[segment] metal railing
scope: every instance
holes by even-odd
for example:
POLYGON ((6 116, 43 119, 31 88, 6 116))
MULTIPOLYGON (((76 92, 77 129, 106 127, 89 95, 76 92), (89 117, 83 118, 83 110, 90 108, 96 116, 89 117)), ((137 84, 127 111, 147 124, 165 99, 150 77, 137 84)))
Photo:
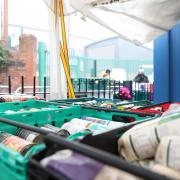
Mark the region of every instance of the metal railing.
POLYGON ((20 80, 18 85, 16 85, 16 87, 13 86, 13 82, 14 84, 18 84, 16 82, 12 81, 12 77, 10 76, 8 76, 6 85, 1 85, 0 88, 0 95, 13 94, 30 94, 34 96, 38 95, 42 97, 45 100, 50 93, 49 91, 50 87, 51 86, 47 86, 47 79, 48 78, 44 77, 44 81, 43 86, 36 85, 36 77, 33 77, 32 85, 24 85, 26 84, 24 76, 19 77, 20 80))
POLYGON ((117 98, 121 98, 117 95, 119 95, 119 92, 122 87, 127 87, 129 90, 133 101, 134 100, 148 100, 152 101, 153 99, 153 84, 151 83, 137 83, 130 81, 122 81, 124 82, 109 79, 89 78, 79 78, 77 79, 72 79, 73 85, 75 91, 76 97, 87 97, 91 96, 99 98, 110 98, 108 99, 117 98))
MULTIPOLYGON (((76 97, 89 97, 106 98, 113 99, 111 98, 116 98, 121 99, 119 92, 122 87, 126 87, 129 89, 132 100, 148 100, 152 101, 153 99, 153 84, 149 83, 137 83, 130 81, 122 81, 124 82, 109 79, 101 78, 80 78, 76 79, 72 79, 72 81, 76 97)), ((9 94, 31 94, 35 96, 38 95, 46 100, 48 95, 50 94, 50 86, 47 85, 47 79, 45 76, 44 79, 43 85, 39 86, 37 82, 37 78, 33 76, 32 85, 26 84, 24 76, 19 77, 18 79, 19 84, 17 86, 17 82, 13 81, 12 80, 11 76, 7 76, 7 85, 1 85, 0 88, 0 95, 9 94), (16 84, 16 88, 14 90, 14 84, 16 84)))

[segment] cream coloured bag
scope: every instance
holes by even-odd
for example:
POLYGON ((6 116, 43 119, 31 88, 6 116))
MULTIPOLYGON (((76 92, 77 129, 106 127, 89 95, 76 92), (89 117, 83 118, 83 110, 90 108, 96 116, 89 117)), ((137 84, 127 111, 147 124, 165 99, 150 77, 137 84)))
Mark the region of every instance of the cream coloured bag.
POLYGON ((122 136, 118 141, 118 150, 120 154, 121 155, 126 159, 131 161, 138 160, 142 159, 142 160, 153 156, 155 154, 155 150, 158 143, 154 130, 158 123, 158 120, 153 120, 155 121, 146 122, 135 126, 122 135, 122 136))
POLYGON ((143 160, 149 158, 153 158, 155 155, 158 146, 160 141, 163 137, 171 136, 173 135, 180 136, 180 113, 179 113, 167 116, 158 118, 154 120, 140 124, 137 125, 126 132, 119 138, 118 143, 118 148, 120 155, 121 155, 126 159, 131 161, 138 160, 143 160))
POLYGON ((180 136, 168 136, 170 137, 163 138, 160 143, 157 150, 155 158, 156 162, 158 162, 158 163, 173 169, 179 171, 180 171, 180 136))

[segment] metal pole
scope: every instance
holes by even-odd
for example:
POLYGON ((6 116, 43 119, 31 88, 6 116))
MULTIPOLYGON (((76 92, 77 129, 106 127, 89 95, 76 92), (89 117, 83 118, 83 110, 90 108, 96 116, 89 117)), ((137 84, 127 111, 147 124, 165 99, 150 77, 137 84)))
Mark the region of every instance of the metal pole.
POLYGON ((109 100, 111 97, 111 80, 109 78, 109 100))
POLYGON ((46 77, 44 77, 44 98, 46 101, 46 77))
POLYGON ((92 97, 94 97, 94 80, 92 78, 92 97))
POLYGON ((106 92, 105 81, 106 83, 105 79, 103 82, 104 82, 103 86, 104 84, 104 99, 106 95, 106 94, 105 90, 106 92))
POLYGON ((86 85, 85 89, 86 91, 86 95, 88 95, 88 79, 86 77, 86 82, 85 80, 86 85))
POLYGON ((21 90, 22 94, 24 94, 24 76, 21 76, 21 88, 22 92, 21 90))
POLYGON ((36 94, 36 77, 34 75, 33 82, 33 96, 37 95, 36 94))
POLYGON ((11 76, 8 76, 8 86, 9 94, 11 94, 11 76))
POLYGON ((100 80, 98 80, 98 98, 100 98, 100 80))
POLYGON ((81 89, 81 79, 79 77, 78 82, 78 90, 80 93, 81 89))

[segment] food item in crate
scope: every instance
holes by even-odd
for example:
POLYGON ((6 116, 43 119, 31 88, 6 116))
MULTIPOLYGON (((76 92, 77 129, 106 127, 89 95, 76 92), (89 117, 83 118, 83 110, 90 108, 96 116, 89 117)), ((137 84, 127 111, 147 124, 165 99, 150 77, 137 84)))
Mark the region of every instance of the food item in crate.
MULTIPOLYGON (((16 112, 27 112, 29 110, 25 109, 20 109, 20 110, 16 112)), ((5 113, 7 113, 6 111, 5 113)))
POLYGON ((34 112, 40 110, 37 108, 30 108, 29 110, 30 112, 34 112))
MULTIPOLYGON (((26 140, 27 141, 35 143, 42 143, 43 141, 43 135, 29 130, 19 128, 16 133, 16 137, 17 136, 26 140)), ((41 128, 48 131, 56 133, 60 136, 63 137, 67 137, 71 134, 65 129, 63 129, 55 127, 49 124, 47 124, 41 127, 41 128)))
POLYGON ((130 109, 134 107, 134 104, 130 104, 128 105, 121 105, 117 106, 117 109, 122 110, 122 111, 130 109))
POLYGON ((28 95, 22 94, 24 95, 13 94, 15 95, 1 95, 0 98, 0 102, 17 102, 21 101, 34 100, 39 100, 40 98, 36 96, 28 95))
POLYGON ((1 96, 1 101, 0 102, 12 102, 13 100, 13 99, 12 95, 5 95, 1 96))
POLYGON ((67 130, 71 135, 74 134, 85 131, 91 131, 83 126, 78 125, 74 123, 68 122, 66 123, 64 123, 61 128, 67 130))
POLYGON ((137 109, 143 107, 141 106, 134 106, 130 109, 137 109))
POLYGON ((1 132, 0 135, 0 143, 8 147, 13 150, 22 154, 23 155, 25 155, 35 144, 36 143, 32 143, 21 138, 10 134, 5 132, 1 132))
POLYGON ((112 107, 114 103, 110 101, 107 100, 106 102, 106 100, 104 101, 99 102, 95 100, 91 100, 93 101, 79 102, 74 102, 73 105, 78 105, 91 106, 95 106, 108 108, 112 108, 112 107))
POLYGON ((78 102, 74 102, 73 105, 97 105, 97 101, 96 100, 92 100, 92 101, 78 102))
POLYGON ((126 132, 119 138, 118 143, 119 153, 128 160, 141 160, 154 157, 158 146, 160 141, 163 137, 171 136, 180 136, 180 114, 178 113, 179 114, 168 115, 170 116, 162 117, 158 118, 149 122, 145 122, 141 124, 135 126, 126 132))
POLYGON ((12 114, 22 112, 34 112, 42 110, 50 110, 54 108, 31 108, 29 109, 22 109, 15 111, 11 110, 7 110, 3 113, 8 114, 12 114))
POLYGON ((118 122, 109 120, 105 120, 97 118, 84 116, 83 118, 82 116, 82 120, 90 121, 96 123, 111 127, 119 127, 125 125, 125 123, 118 122))
POLYGON ((0 97, 0 103, 5 102, 5 99, 2 97, 0 97))
POLYGON ((98 180, 113 180, 118 179, 127 180, 134 180, 137 178, 136 177, 127 173, 112 167, 104 165, 104 164, 90 158, 77 153, 73 152, 72 151, 67 149, 68 150, 63 150, 59 151, 52 155, 41 160, 41 164, 45 167, 54 171, 60 175, 62 176, 63 175, 65 179, 77 180, 93 180, 91 179, 98 180))
POLYGON ((21 138, 26 140, 27 141, 35 143, 42 143, 43 141, 43 135, 29 130, 19 128, 16 133, 16 137, 17 136, 21 138))
POLYGON ((71 121, 64 124, 63 124, 61 128, 64 129, 68 130, 71 133, 69 134, 73 134, 84 131, 91 131, 93 133, 98 133, 100 132, 109 130, 114 128, 123 126, 125 124, 123 123, 122 123, 111 121, 104 120, 90 117, 84 117, 81 119, 75 118, 71 120, 71 121), (103 124, 104 123, 106 124, 103 124))
POLYGON ((73 119, 69 122, 76 124, 80 126, 82 126, 87 129, 89 129, 94 132, 98 131, 102 131, 110 129, 111 128, 109 128, 106 126, 96 123, 95 123, 88 121, 80 119, 75 118, 73 119))
POLYGON ((180 113, 180 104, 174 103, 170 105, 168 110, 163 113, 162 116, 165 116, 170 115, 176 113, 180 113))
POLYGON ((43 107, 45 108, 31 108, 28 110, 27 111, 33 112, 41 110, 50 110, 54 108, 49 108, 43 107))
POLYGON ((154 108, 149 109, 152 110, 163 112, 161 111, 163 110, 162 107, 156 107, 154 108))
POLYGON ((99 105, 99 107, 112 108, 113 104, 112 102, 106 102, 102 103, 99 103, 98 107, 99 105))
POLYGON ((6 110, 5 113, 8 114, 12 114, 16 113, 16 111, 10 110, 6 110))
POLYGON ((157 150, 155 158, 158 163, 173 169, 179 171, 180 171, 180 136, 168 136, 170 137, 163 138, 160 143, 157 150))
POLYGON ((47 124, 41 127, 42 129, 56 133, 62 137, 68 137, 70 134, 68 130, 56 127, 49 124, 47 124))

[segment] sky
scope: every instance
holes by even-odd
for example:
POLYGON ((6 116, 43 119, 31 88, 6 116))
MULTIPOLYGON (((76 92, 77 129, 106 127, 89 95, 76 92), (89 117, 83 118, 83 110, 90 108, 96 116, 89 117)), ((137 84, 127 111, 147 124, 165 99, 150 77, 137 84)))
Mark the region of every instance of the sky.
POLYGON ((12 40, 13 45, 19 44, 18 43, 18 36, 19 36, 21 32, 21 28, 19 27, 14 27, 14 25, 42 29, 47 31, 42 31, 32 30, 25 28, 23 29, 23 33, 29 33, 34 34, 38 37, 39 41, 44 41, 48 43, 49 39, 48 32, 47 32, 49 28, 48 21, 48 13, 47 8, 43 1, 41 0, 9 0, 8 8, 9 12, 8 20, 9 22, 9 34, 13 37, 12 40))
MULTIPOLYGON (((13 35, 18 37, 21 31, 21 27, 14 27, 14 25, 18 25, 22 26, 35 28, 40 29, 47 30, 49 29, 48 18, 48 13, 46 4, 41 0, 9 0, 9 25, 10 23, 9 33, 13 35)), ((68 34, 70 38, 69 39, 70 47, 72 48, 83 49, 87 44, 92 43, 96 41, 115 36, 116 35, 112 33, 108 30, 107 30, 96 23, 89 20, 86 22, 83 21, 80 14, 76 14, 68 18, 66 18, 66 24, 69 25, 66 30, 70 30, 68 34)), ((41 31, 31 30, 27 28, 24 28, 24 32, 31 32, 37 34, 39 39, 42 41, 45 40, 47 43, 47 36, 48 36, 47 32, 43 31, 44 32, 41 31)))
POLYGON ((44 0, 8 0, 9 2, 9 23, 12 24, 21 24, 25 26, 29 26, 44 29, 48 29, 48 15, 46 6, 43 1, 44 0))
MULTIPOLYGON (((48 20, 48 13, 46 5, 42 0, 9 0, 9 34, 13 37, 11 42, 15 45, 19 44, 18 43, 18 38, 20 34, 22 29, 16 26, 22 26, 34 28, 35 29, 23 28, 23 33, 29 33, 33 34, 37 36, 39 41, 43 41, 49 44, 49 37, 48 33, 49 27, 48 20)), ((112 37, 117 36, 117 35, 108 30, 94 22, 88 19, 86 22, 81 19, 81 14, 78 13, 66 19, 66 23, 68 32, 68 42, 70 47, 77 50, 82 51, 85 46, 100 40, 112 37)), ((150 47, 152 47, 152 43, 150 43, 150 47)))

